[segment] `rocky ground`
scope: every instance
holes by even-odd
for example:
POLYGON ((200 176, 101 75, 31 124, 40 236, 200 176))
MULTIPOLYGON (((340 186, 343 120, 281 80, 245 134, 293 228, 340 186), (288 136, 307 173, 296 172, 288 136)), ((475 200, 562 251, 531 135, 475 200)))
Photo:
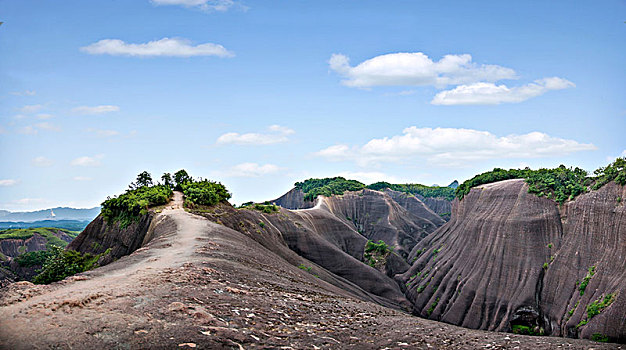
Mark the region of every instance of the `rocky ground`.
POLYGON ((619 349, 625 346, 561 338, 535 337, 471 330, 419 318, 355 298, 309 273, 285 263, 276 255, 242 234, 186 212, 175 203, 156 218, 155 237, 147 246, 107 266, 46 286, 36 286, 26 282, 14 283, 0 292, 0 347, 4 349, 135 349, 139 348, 256 349, 514 349, 619 349))

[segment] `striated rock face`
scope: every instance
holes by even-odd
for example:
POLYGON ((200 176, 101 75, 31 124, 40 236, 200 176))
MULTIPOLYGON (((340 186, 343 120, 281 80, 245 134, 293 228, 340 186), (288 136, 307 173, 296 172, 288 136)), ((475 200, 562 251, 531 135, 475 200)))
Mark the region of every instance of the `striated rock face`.
POLYGON ((292 211, 281 209, 278 213, 266 214, 256 210, 236 209, 228 205, 221 205, 213 212, 198 213, 209 219, 248 236, 292 265, 307 269, 320 278, 362 299, 373 301, 386 306, 410 310, 410 305, 391 276, 405 271, 409 267, 399 255, 391 254, 385 267, 389 270, 382 272, 364 263, 363 258, 364 249, 367 239, 356 231, 352 225, 344 220, 340 220, 328 210, 324 198, 318 207, 306 210, 292 211))
POLYGON ((446 221, 450 220, 452 209, 452 202, 444 198, 440 198, 424 197, 416 193, 416 197, 420 199, 425 204, 433 211, 446 221))
POLYGON ((304 200, 304 192, 298 188, 294 188, 276 200, 270 201, 275 204, 287 209, 305 209, 312 208, 315 204, 315 202, 307 201, 304 200))
POLYGON ((555 202, 529 194, 524 180, 507 180, 475 188, 461 201, 454 201, 452 220, 419 243, 408 258, 417 260, 407 272, 397 277, 400 282, 408 284, 407 298, 414 303, 416 313, 421 316, 471 328, 502 331, 509 331, 515 326, 525 326, 538 333, 589 338, 593 333, 601 333, 613 340, 624 341, 626 322, 614 320, 626 320, 625 298, 622 293, 626 290, 626 217, 622 206, 616 199, 626 195, 624 188, 613 183, 568 203, 560 210, 555 202), (575 328, 587 315, 586 306, 610 293, 615 293, 613 303, 581 327, 575 328), (591 266, 595 266, 595 272, 582 298, 576 282, 582 281, 591 266), (569 312, 580 301, 572 316, 569 312))
MULTIPOLYGON (((422 200, 416 196, 388 189, 387 188, 384 192, 390 196, 395 201, 410 212, 415 215, 420 219, 418 223, 423 226, 425 225, 437 228, 447 222, 439 214, 432 209, 424 202, 425 198, 421 196, 422 200)), ((440 201, 445 201, 449 207, 452 203, 446 200, 431 198, 431 202, 440 201)))
POLYGON ((110 224, 100 215, 93 220, 85 229, 81 234, 68 245, 67 249, 78 251, 82 253, 101 254, 110 248, 110 253, 103 257, 99 263, 100 265, 104 265, 131 253, 142 246, 145 237, 156 214, 151 212, 145 215, 137 222, 135 222, 124 228, 120 227, 118 222, 110 224))
POLYGON ((406 258, 413 247, 423 238, 435 230, 445 222, 427 208, 416 197, 410 198, 401 193, 393 191, 382 192, 365 189, 357 192, 347 192, 343 195, 324 198, 324 208, 341 220, 345 222, 366 238, 375 242, 382 240, 394 248, 397 253, 406 258), (400 202, 393 199, 397 198, 400 202))
POLYGON ((544 313, 550 321, 553 335, 589 338, 596 333, 605 335, 622 343, 626 342, 626 209, 621 199, 626 197, 626 187, 618 185, 612 182, 595 191, 580 196, 574 201, 566 203, 560 211, 563 228, 562 240, 550 250, 554 258, 545 275, 541 301, 544 313), (582 321, 588 318, 586 308, 596 300, 601 300, 609 294, 614 294, 612 304, 581 327, 575 327, 582 321), (590 267, 595 271, 581 297, 580 284, 589 272, 590 267), (568 313, 573 310, 571 317, 568 313))

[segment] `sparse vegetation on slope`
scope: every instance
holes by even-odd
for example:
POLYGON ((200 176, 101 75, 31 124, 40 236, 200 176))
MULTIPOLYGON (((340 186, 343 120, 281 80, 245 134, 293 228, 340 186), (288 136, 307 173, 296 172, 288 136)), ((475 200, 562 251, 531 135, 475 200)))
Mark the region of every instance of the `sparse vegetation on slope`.
POLYGON ((67 235, 72 238, 75 238, 78 234, 78 232, 55 228, 30 228, 26 229, 8 229, 0 231, 0 240, 11 239, 27 240, 37 234, 46 238, 48 247, 52 246, 56 246, 65 247, 68 243, 57 237, 55 234, 62 233, 67 235))
POLYGON ((395 191, 402 192, 415 195, 418 194, 424 197, 439 198, 443 198, 450 201, 454 200, 455 193, 455 189, 451 187, 429 186, 418 184, 393 184, 386 182, 378 182, 367 186, 368 189, 381 190, 388 188, 395 191))
POLYGON ((108 251, 98 255, 93 255, 88 253, 82 254, 79 252, 72 250, 64 250, 59 247, 54 247, 50 249, 50 254, 44 263, 41 271, 33 280, 34 283, 41 284, 46 284, 61 280, 69 276, 95 268, 100 257, 108 253, 108 251))
POLYGON ((331 178, 318 179, 314 178, 308 179, 302 182, 296 182, 295 187, 303 191, 305 195, 304 200, 309 201, 313 201, 320 195, 326 196, 328 197, 334 195, 340 195, 347 191, 357 191, 366 188, 364 184, 355 180, 348 180, 342 177, 335 177, 331 178))
POLYGON ((481 185, 509 179, 525 179, 529 186, 529 192, 541 197, 546 197, 552 199, 561 204, 567 200, 571 200, 590 189, 596 190, 613 180, 622 185, 626 185, 626 158, 618 158, 616 161, 605 167, 599 168, 594 172, 595 177, 589 176, 585 170, 578 168, 568 168, 563 165, 553 169, 546 169, 532 170, 528 168, 503 170, 499 168, 477 175, 461 184, 456 190, 456 196, 461 199, 470 192, 471 188, 481 185))

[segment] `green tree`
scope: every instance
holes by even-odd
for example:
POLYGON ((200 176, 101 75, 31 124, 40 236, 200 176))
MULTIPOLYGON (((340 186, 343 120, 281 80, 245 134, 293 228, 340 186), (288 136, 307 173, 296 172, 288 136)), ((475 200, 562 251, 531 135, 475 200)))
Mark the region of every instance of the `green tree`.
POLYGON ((161 177, 164 187, 165 186, 172 188, 174 187, 174 182, 172 178, 171 174, 166 172, 161 177))
POLYGON ((193 180, 184 169, 181 169, 174 174, 175 189, 177 190, 181 190, 183 189, 183 185, 190 182, 193 182, 193 180))
POLYGON ((138 174, 135 182, 131 182, 130 186, 128 187, 132 190, 146 186, 152 186, 153 184, 152 177, 150 173, 146 171, 144 171, 139 174, 138 174))

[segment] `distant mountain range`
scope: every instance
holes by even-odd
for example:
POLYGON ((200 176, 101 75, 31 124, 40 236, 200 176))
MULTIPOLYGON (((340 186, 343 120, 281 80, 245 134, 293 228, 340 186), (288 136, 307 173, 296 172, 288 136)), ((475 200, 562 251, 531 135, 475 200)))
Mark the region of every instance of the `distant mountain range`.
POLYGON ((97 207, 85 209, 81 209, 65 207, 57 207, 38 211, 24 212, 13 212, 5 210, 0 210, 0 222, 29 222, 54 220, 55 221, 62 220, 85 221, 92 221, 100 212, 100 207, 97 207))

